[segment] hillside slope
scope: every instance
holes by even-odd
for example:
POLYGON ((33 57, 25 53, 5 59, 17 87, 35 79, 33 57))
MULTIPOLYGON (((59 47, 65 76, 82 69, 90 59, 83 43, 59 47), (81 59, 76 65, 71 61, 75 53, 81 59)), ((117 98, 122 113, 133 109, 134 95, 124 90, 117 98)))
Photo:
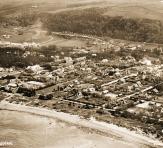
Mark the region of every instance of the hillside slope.
POLYGON ((45 19, 42 19, 45 28, 50 32, 56 31, 63 32, 68 32, 79 33, 83 34, 94 35, 102 37, 110 37, 120 39, 135 41, 144 42, 148 42, 163 43, 163 28, 162 21, 160 20, 141 18, 129 18, 122 16, 113 16, 105 15, 105 13, 108 8, 99 8, 96 7, 92 8, 78 10, 66 11, 58 13, 52 14, 46 14, 44 18, 45 19))

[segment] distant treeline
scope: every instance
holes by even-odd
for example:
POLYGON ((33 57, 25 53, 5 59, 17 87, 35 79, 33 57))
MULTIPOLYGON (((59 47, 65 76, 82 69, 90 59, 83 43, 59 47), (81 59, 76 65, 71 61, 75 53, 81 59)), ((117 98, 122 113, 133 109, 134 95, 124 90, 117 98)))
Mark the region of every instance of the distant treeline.
POLYGON ((115 17, 111 17, 106 15, 104 15, 105 9, 97 8, 88 8, 90 9, 79 10, 75 10, 57 13, 55 14, 45 14, 42 18, 44 25, 49 31, 49 32, 56 31, 62 32, 63 31, 92 35, 100 36, 101 37, 106 36, 114 38, 127 40, 143 42, 148 42, 163 43, 163 26, 161 22, 162 21, 155 20, 130 18, 126 18, 119 16, 115 17))
POLYGON ((9 47, 0 47, 0 67, 11 67, 13 66, 22 68, 26 67, 30 65, 40 64, 52 61, 54 60, 50 57, 53 55, 54 57, 56 54, 57 47, 54 45, 55 46, 43 47, 42 47, 38 50, 33 49, 29 49, 29 51, 20 49, 21 48, 9 47), (31 53, 26 55, 27 52, 29 52, 31 53))
POLYGON ((13 66, 22 68, 26 67, 30 65, 41 64, 46 64, 50 62, 54 62, 54 58, 55 56, 59 56, 60 58, 69 57, 76 58, 86 56, 88 60, 89 59, 98 62, 104 59, 107 59, 111 61, 116 59, 129 57, 127 56, 133 57, 138 61, 144 58, 145 57, 151 57, 152 59, 156 59, 161 62, 162 65, 163 63, 163 54, 162 54, 160 49, 155 48, 154 50, 141 50, 143 49, 132 50, 124 48, 123 48, 118 51, 113 50, 109 50, 104 52, 97 53, 98 56, 94 57, 92 56, 92 52, 86 53, 82 53, 72 54, 72 48, 67 47, 59 48, 58 47, 54 45, 51 45, 47 47, 40 47, 40 49, 29 49, 23 50, 18 48, 10 47, 0 47, 0 67, 11 67, 13 66))
POLYGON ((37 21, 38 17, 39 17, 37 13, 30 12, 24 11, 21 12, 21 13, 16 16, 4 16, 0 14, 0 26, 6 27, 11 26, 17 26, 26 27, 30 25, 32 25, 37 21))
POLYGON ((5 47, 6 48, 0 47, 0 67, 7 67, 16 66, 20 64, 25 64, 24 63, 24 62, 22 63, 23 59, 22 56, 24 52, 25 51, 20 50, 22 49, 15 48, 5 47))

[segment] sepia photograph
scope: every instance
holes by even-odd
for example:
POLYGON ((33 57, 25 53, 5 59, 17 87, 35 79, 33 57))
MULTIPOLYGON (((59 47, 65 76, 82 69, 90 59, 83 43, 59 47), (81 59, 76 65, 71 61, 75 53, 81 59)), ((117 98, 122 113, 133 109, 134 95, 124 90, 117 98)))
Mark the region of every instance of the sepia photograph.
POLYGON ((163 148, 163 0, 0 0, 0 148, 163 148))

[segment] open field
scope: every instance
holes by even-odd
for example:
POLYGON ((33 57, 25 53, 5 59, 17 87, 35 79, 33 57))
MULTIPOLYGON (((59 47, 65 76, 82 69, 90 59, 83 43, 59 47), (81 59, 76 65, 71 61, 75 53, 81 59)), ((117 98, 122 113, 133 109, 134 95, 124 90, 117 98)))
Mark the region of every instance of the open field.
MULTIPOLYGON (((0 8, 1 12, 3 12, 16 9, 19 8, 24 8, 21 6, 33 6, 37 5, 43 7, 44 5, 44 10, 48 10, 50 7, 54 9, 55 8, 61 6, 62 8, 66 7, 65 8, 69 5, 73 5, 78 7, 83 4, 84 6, 88 5, 92 5, 96 3, 98 3, 98 6, 100 6, 100 2, 103 7, 103 3, 108 4, 104 6, 109 6, 113 7, 113 12, 115 7, 116 8, 118 9, 116 11, 122 12, 129 11, 130 13, 131 8, 135 8, 134 7, 136 8, 131 10, 135 10, 137 7, 140 11, 142 8, 142 12, 137 12, 146 15, 146 10, 148 11, 152 10, 152 12, 156 12, 159 14, 161 14, 163 10, 162 9, 162 2, 161 4, 160 0, 145 0, 141 1, 137 0, 129 0, 131 1, 125 0, 106 0, 108 1, 102 0, 46 0, 46 3, 45 0, 6 0, 0 2, 0 8), (122 10, 121 9, 121 8, 126 8, 122 10), (143 11, 142 7, 143 8, 145 9, 143 11), (128 7, 128 11, 127 9, 128 7)), ((127 12, 126 15, 128 15, 127 12)))
POLYGON ((145 0, 141 1, 137 0, 129 0, 131 1, 125 0, 76 0, 45 0, 35 0, 29 1, 31 0, 6 0, 2 2, 0 2, 0 14, 2 13, 4 16, 6 12, 6 14, 9 15, 11 11, 11 13, 21 10, 25 9, 27 10, 32 9, 36 9, 37 11, 44 12, 54 12, 60 10, 58 9, 65 10, 71 10, 75 8, 79 9, 83 7, 91 6, 104 7, 108 7, 108 10, 106 10, 106 15, 118 16, 133 17, 137 17, 153 19, 158 19, 162 20, 163 10, 163 3, 160 2, 160 0, 145 0))
POLYGON ((83 0, 52 0, 21 0, 6 0, 4 1, 2 2, 1 0, 0 5, 0 14, 7 15, 14 15, 11 13, 18 13, 20 11, 27 11, 36 9, 38 13, 39 12, 54 12, 60 9, 62 9, 62 10, 70 7, 74 8, 75 7, 79 7, 80 5, 84 7, 88 5, 95 5, 92 3, 99 4, 105 2, 100 0, 88 0, 90 1, 83 0))

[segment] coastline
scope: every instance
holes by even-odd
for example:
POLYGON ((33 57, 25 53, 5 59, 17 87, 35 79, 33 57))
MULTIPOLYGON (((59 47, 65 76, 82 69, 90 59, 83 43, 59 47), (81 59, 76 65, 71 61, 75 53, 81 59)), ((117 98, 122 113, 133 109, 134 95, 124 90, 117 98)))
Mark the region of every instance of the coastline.
POLYGON ((60 112, 58 112, 54 110, 50 110, 46 108, 43 108, 33 107, 17 104, 9 103, 5 101, 1 101, 0 104, 0 110, 6 110, 10 111, 23 112, 40 116, 57 119, 69 123, 79 126, 92 129, 92 130, 96 130, 105 133, 110 133, 115 136, 121 137, 123 139, 128 141, 129 142, 133 142, 137 143, 138 142, 143 144, 156 146, 159 147, 163 147, 163 143, 160 141, 151 137, 146 136, 142 134, 132 131, 129 130, 129 129, 121 127, 119 127, 116 125, 98 121, 96 119, 92 118, 89 120, 83 119, 76 115, 71 115, 66 113, 60 112))

